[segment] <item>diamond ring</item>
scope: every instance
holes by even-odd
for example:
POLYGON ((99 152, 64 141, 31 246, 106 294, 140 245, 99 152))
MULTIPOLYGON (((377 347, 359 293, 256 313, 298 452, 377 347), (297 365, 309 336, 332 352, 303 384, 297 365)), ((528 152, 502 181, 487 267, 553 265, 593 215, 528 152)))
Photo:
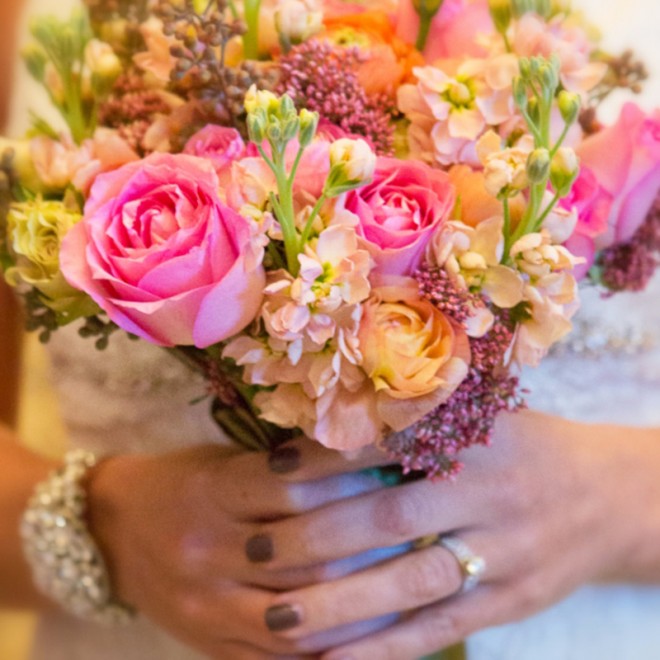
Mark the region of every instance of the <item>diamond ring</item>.
POLYGON ((478 584, 486 568, 486 563, 483 557, 477 555, 471 550, 467 544, 457 537, 452 535, 441 535, 436 539, 435 544, 441 546, 453 555, 460 567, 463 579, 462 585, 459 593, 465 593, 475 588, 478 584))

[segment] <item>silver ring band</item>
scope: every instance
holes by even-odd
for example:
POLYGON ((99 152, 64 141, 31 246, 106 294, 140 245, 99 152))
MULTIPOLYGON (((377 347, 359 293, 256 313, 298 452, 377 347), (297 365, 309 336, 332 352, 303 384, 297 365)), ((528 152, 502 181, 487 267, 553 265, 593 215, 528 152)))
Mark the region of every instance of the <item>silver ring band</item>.
POLYGON ((457 537, 452 535, 442 535, 434 542, 445 549, 453 555, 460 567, 463 579, 462 585, 459 593, 465 593, 475 588, 478 584, 486 568, 486 563, 484 558, 474 553, 467 544, 457 537))

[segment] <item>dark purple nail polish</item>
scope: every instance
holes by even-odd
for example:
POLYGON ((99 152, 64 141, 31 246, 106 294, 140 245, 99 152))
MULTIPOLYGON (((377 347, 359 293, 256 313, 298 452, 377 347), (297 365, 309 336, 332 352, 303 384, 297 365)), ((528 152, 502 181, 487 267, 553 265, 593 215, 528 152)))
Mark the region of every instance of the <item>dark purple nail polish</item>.
POLYGON ((252 537, 246 542, 245 551, 250 562, 257 563, 262 563, 270 561, 274 555, 274 551, 272 538, 268 535, 264 534, 260 534, 252 537))
POLYGON ((270 631, 275 632, 285 631, 295 627, 300 624, 300 616, 297 610, 289 605, 278 605, 269 608, 265 614, 265 621, 267 626, 270 631))
POLYGON ((268 460, 268 464, 271 471, 277 474, 285 474, 293 472, 299 468, 301 460, 300 451, 295 447, 288 447, 284 446, 277 449, 271 453, 268 460))

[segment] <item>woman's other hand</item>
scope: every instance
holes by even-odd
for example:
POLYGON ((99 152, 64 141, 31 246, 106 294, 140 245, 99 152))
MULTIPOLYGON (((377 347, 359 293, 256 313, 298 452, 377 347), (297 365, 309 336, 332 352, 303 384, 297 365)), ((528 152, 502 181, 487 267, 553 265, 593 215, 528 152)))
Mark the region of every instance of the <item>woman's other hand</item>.
POLYGON ((344 530, 323 527, 327 518, 316 514, 340 500, 354 501, 383 487, 376 478, 359 473, 361 467, 374 463, 374 455, 348 462, 339 454, 306 440, 294 442, 271 455, 257 453, 241 454, 212 445, 160 456, 130 455, 108 458, 89 477, 90 526, 109 564, 118 597, 186 643, 213 658, 244 660, 286 657, 306 657, 383 628, 392 622, 392 616, 366 622, 350 621, 291 639, 277 635, 274 630, 287 626, 296 615, 294 610, 271 608, 281 590, 299 590, 345 576, 396 554, 402 549, 345 552, 344 530), (321 554, 315 548, 327 547, 321 554))

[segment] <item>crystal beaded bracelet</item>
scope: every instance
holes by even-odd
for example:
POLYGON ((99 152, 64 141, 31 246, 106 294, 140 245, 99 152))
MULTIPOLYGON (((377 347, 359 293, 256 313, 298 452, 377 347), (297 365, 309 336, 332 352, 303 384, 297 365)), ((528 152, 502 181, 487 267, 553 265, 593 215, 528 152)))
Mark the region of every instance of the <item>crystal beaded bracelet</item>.
POLYGON ((40 591, 75 616, 106 625, 119 625, 129 622, 134 616, 133 610, 113 600, 107 567, 99 549, 88 529, 85 519, 87 496, 81 482, 97 461, 94 455, 82 450, 75 450, 66 454, 63 467, 53 473, 37 487, 22 518, 20 531, 25 555, 32 569, 35 584, 40 591))

